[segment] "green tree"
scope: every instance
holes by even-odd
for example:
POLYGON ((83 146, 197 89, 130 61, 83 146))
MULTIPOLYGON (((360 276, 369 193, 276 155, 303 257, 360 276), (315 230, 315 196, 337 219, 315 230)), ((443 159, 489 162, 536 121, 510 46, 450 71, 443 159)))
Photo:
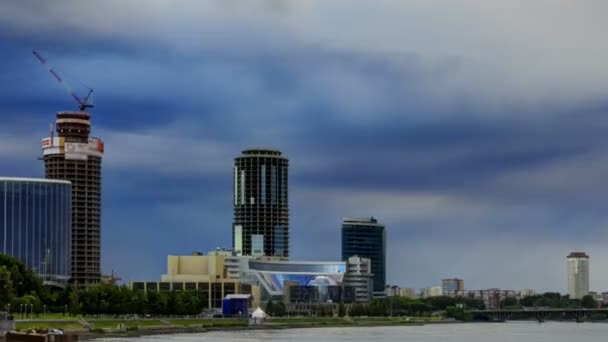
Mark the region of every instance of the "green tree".
POLYGON ((273 310, 274 316, 279 317, 281 317, 285 315, 286 313, 286 308, 283 302, 279 302, 273 305, 273 310))
POLYGON ((0 307, 3 308, 10 303, 13 298, 14 294, 13 285, 10 272, 4 264, 0 268, 0 307))
POLYGON ((67 306, 70 314, 74 315, 74 316, 82 313, 83 311, 83 306, 80 301, 80 298, 78 292, 73 289, 70 289, 72 290, 68 292, 68 299, 67 304, 63 304, 67 306))
POLYGON ((518 305, 518 302, 516 298, 512 297, 508 297, 504 299, 500 302, 501 308, 505 308, 514 307, 518 305))
POLYGON ((272 300, 272 298, 270 298, 267 303, 266 306, 265 310, 268 315, 273 316, 274 314, 274 304, 272 300))
POLYGON ((12 257, 4 254, 0 254, 0 266, 5 266, 8 271, 9 271, 13 290, 15 296, 20 297, 34 292, 41 293, 42 291, 42 281, 30 270, 25 267, 23 263, 12 257))
POLYGON ((587 295, 583 297, 581 301, 581 304, 583 308, 597 308, 598 306, 598 305, 594 298, 591 295, 587 295))
POLYGON ((456 302, 456 299, 454 298, 449 297, 445 296, 438 296, 436 297, 431 297, 427 299, 425 299, 425 302, 431 306, 432 310, 443 310, 450 306, 455 306, 456 302))
POLYGON ((446 308, 446 312, 445 313, 446 317, 454 318, 454 319, 462 321, 469 321, 473 320, 473 316, 471 312, 466 311, 462 308, 456 308, 451 306, 446 308))

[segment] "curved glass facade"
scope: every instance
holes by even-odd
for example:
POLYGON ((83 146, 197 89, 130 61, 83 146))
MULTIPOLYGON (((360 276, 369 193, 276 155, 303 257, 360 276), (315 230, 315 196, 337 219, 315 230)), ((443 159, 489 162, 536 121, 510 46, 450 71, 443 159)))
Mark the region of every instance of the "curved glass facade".
POLYGON ((289 161, 280 151, 261 149, 244 150, 239 157, 235 158, 234 171, 234 205, 233 248, 239 256, 273 256, 289 258, 289 217, 288 194, 288 175, 289 161))
POLYGON ((263 288, 262 299, 268 295, 275 296, 282 296, 284 293, 284 289, 286 282, 294 285, 307 286, 321 276, 330 279, 334 283, 342 283, 346 267, 345 262, 308 262, 286 261, 270 261, 250 260, 248 266, 248 270, 241 274, 241 278, 244 282, 259 285, 263 288))
POLYGON ((65 283, 70 278, 71 246, 71 182, 39 179, 0 178, 0 252, 15 257, 40 276, 46 283, 65 283))

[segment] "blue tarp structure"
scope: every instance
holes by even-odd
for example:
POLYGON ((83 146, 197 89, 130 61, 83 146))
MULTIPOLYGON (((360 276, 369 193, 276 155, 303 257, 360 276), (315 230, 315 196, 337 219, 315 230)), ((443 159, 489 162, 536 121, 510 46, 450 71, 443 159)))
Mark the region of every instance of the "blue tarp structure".
POLYGON ((228 295, 223 299, 222 306, 222 312, 224 316, 248 316, 249 304, 251 299, 251 295, 228 295))

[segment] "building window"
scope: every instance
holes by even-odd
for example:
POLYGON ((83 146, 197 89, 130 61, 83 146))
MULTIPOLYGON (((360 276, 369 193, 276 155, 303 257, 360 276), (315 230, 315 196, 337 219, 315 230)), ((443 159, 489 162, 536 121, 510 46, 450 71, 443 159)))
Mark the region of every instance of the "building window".
POLYGON ((274 249, 275 247, 274 254, 276 256, 284 256, 286 248, 286 246, 285 242, 287 241, 286 234, 286 230, 284 226, 280 225, 276 225, 274 228, 274 249))
POLYGON ((277 167, 276 165, 272 165, 271 170, 271 176, 270 180, 271 184, 271 204, 276 205, 277 203, 277 167))
POLYGON ((158 283, 154 282, 150 282, 146 283, 146 291, 158 291, 158 283))
POLYGON ((211 299, 212 301, 211 303, 213 308, 221 308, 222 306, 223 293, 222 292, 222 283, 217 282, 219 283, 212 283, 211 299))
POLYGON ((240 189, 241 205, 245 205, 245 186, 246 188, 245 179, 245 171, 243 170, 241 170, 241 174, 240 189))
POLYGON ((264 235, 260 234, 253 234, 252 236, 251 234, 252 246, 252 255, 255 256, 260 256, 264 255, 264 235))
POLYGON ((260 169, 260 196, 260 205, 264 205, 266 201, 266 166, 261 164, 260 169))

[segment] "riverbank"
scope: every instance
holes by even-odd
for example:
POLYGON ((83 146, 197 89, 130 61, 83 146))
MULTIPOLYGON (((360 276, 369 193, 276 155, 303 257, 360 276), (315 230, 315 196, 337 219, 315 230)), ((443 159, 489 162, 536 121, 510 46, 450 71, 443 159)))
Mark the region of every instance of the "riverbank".
POLYGON ((156 335, 191 333, 202 333, 213 331, 258 330, 276 330, 300 328, 339 327, 407 326, 418 326, 428 324, 434 324, 457 323, 453 321, 445 321, 434 318, 417 319, 413 318, 393 318, 387 317, 377 318, 373 317, 357 318, 311 317, 303 317, 299 318, 272 318, 262 324, 250 325, 248 320, 238 319, 158 319, 136 320, 90 320, 36 321, 18 322, 18 329, 23 330, 39 328, 62 328, 68 333, 79 335, 80 340, 93 340, 108 337, 132 337, 156 335))
POLYGON ((292 329, 315 328, 347 327, 356 328, 388 326, 420 326, 428 324, 447 323, 456 323, 452 321, 450 322, 439 321, 431 322, 415 322, 380 320, 353 322, 349 322, 345 320, 321 320, 315 321, 306 319, 302 321, 293 318, 291 322, 267 322, 263 324, 240 326, 222 326, 200 327, 174 327, 152 328, 146 328, 134 331, 115 332, 95 333, 96 332, 80 334, 81 340, 95 340, 100 338, 117 337, 124 337, 124 338, 145 336, 158 335, 168 335, 188 333, 205 333, 215 331, 232 331, 255 330, 283 330, 292 329))

